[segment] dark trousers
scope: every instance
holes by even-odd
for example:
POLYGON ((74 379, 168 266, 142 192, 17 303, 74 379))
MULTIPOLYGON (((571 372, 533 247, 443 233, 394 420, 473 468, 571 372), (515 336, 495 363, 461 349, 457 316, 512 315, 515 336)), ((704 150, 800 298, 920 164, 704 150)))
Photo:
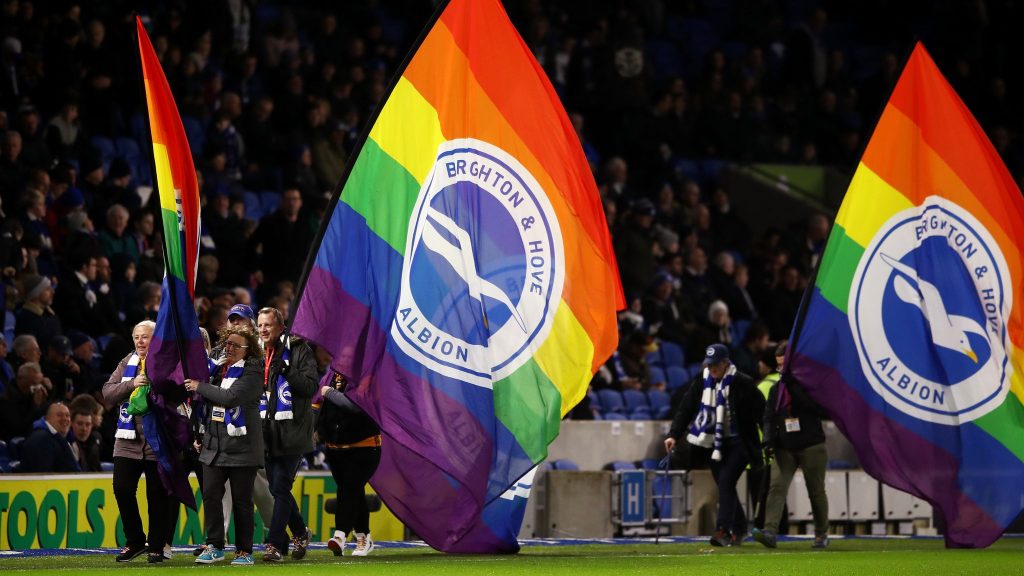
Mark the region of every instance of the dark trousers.
POLYGON ((274 505, 272 519, 268 535, 269 543, 274 545, 282 553, 287 550, 289 540, 285 528, 290 529, 292 535, 296 537, 304 535, 306 530, 306 525, 302 517, 292 493, 292 487, 302 456, 298 455, 267 457, 265 465, 270 492, 274 499, 274 505))
POLYGON ((326 459, 337 486, 337 501, 335 529, 342 532, 347 536, 353 530, 358 533, 369 533, 369 513, 366 502, 365 491, 366 484, 377 468, 382 453, 379 447, 367 448, 331 449, 326 450, 326 459))
POLYGON ((252 554, 253 545, 254 517, 253 488, 258 467, 225 467, 204 465, 203 484, 202 492, 207 544, 223 550, 225 543, 225 527, 223 505, 225 490, 225 483, 230 480, 233 513, 235 522, 235 550, 252 554))
POLYGON ((149 553, 162 553, 164 545, 170 542, 171 532, 167 518, 171 509, 171 503, 177 504, 177 501, 167 495, 159 479, 157 462, 119 457, 114 457, 113 490, 122 520, 126 543, 129 547, 137 549, 146 546, 147 537, 142 528, 142 522, 137 500, 138 485, 142 474, 146 475, 146 496, 148 507, 148 533, 149 553))
POLYGON ((741 438, 737 437, 723 439, 722 451, 722 459, 718 461, 711 460, 710 467, 719 492, 719 505, 717 519, 717 528, 737 534, 745 534, 747 527, 747 520, 736 487, 738 480, 749 462, 749 457, 741 438))

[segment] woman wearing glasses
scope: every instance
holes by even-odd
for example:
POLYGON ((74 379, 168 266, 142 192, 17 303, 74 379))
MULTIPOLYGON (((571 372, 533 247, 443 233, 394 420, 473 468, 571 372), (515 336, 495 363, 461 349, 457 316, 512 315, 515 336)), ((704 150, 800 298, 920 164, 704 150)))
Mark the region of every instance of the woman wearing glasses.
POLYGON ((262 387, 259 359, 262 354, 256 334, 248 327, 234 326, 221 330, 220 337, 224 352, 223 360, 212 373, 210 383, 185 380, 186 390, 197 392, 208 401, 200 461, 204 466, 203 499, 207 537, 205 550, 196 558, 196 563, 210 564, 224 559, 225 530, 224 513, 221 505, 224 495, 226 482, 230 480, 235 526, 236 555, 231 565, 252 565, 254 521, 253 488, 257 470, 264 465, 264 447, 259 409, 259 403, 262 387))

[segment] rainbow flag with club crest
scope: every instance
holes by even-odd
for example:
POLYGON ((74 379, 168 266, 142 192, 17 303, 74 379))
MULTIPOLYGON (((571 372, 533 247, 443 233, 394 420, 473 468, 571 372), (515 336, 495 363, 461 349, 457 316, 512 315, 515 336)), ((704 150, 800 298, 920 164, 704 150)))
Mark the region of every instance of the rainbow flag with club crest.
POLYGON ((865 470, 883 482, 930 502, 944 516, 947 547, 983 547, 992 543, 1021 512, 1024 499, 1024 411, 1022 304, 1022 255, 1019 234, 1024 228, 1024 199, 981 128, 936 67, 922 45, 918 44, 906 65, 857 168, 839 212, 813 286, 809 288, 793 337, 788 369, 827 410, 855 448, 865 470))
POLYGON ((163 72, 141 20, 136 18, 141 61, 152 140, 157 190, 159 195, 164 241, 165 272, 156 327, 147 355, 146 372, 152 383, 151 406, 159 424, 150 426, 162 434, 161 477, 167 472, 174 477, 167 487, 184 503, 195 502, 187 481, 177 465, 177 456, 190 441, 188 420, 177 413, 177 407, 185 398, 183 379, 209 380, 207 358, 194 307, 194 294, 200 238, 200 206, 197 179, 188 142, 172 95, 163 72))
POLYGON ((333 367, 357 385, 347 393, 381 426, 385 436, 380 467, 371 482, 391 510, 431 547, 450 552, 517 551, 515 512, 484 511, 546 457, 548 444, 558 435, 560 419, 583 397, 592 374, 617 346, 615 311, 624 305, 608 231, 594 181, 575 132, 542 70, 512 26, 498 0, 455 0, 441 7, 396 80, 350 162, 300 290, 292 331, 325 347, 333 356, 333 367))

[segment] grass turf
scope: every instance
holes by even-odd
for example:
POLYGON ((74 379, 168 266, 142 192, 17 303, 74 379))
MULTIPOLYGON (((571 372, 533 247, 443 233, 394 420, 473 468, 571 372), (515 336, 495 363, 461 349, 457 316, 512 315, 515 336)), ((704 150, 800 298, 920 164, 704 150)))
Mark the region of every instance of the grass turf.
MULTIPOLYGON (((1003 539, 986 550, 946 550, 940 540, 906 540, 838 539, 825 551, 810 551, 808 541, 782 543, 777 550, 768 550, 755 543, 748 543, 739 548, 721 549, 702 544, 543 546, 526 547, 517 556, 451 556, 424 549, 378 550, 367 558, 335 557, 327 550, 312 550, 302 562, 287 560, 280 564, 267 565, 261 561, 261 553, 256 552, 256 566, 241 569, 247 573, 306 574, 330 573, 387 575, 428 573, 445 575, 480 574, 616 574, 712 574, 716 576, 789 575, 801 576, 942 574, 985 575, 1024 574, 1024 539, 1003 539)), ((112 554, 15 558, 0 558, 1 571, 70 572, 77 574, 111 574, 127 570, 152 569, 163 575, 227 569, 232 555, 229 551, 225 562, 208 566, 196 565, 188 553, 176 553, 172 560, 158 565, 148 565, 143 556, 130 563, 116 564, 112 554)))

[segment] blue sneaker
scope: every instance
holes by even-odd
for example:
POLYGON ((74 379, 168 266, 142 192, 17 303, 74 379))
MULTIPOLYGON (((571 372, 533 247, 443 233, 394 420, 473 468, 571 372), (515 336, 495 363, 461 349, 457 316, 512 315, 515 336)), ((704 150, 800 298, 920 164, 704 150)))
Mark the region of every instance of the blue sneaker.
POLYGON ((235 558, 231 561, 230 565, 235 566, 251 566, 255 563, 250 553, 242 552, 236 552, 235 558))
POLYGON ((212 563, 224 560, 225 555, 223 550, 207 544, 201 554, 196 558, 195 563, 206 564, 212 564, 212 563))

